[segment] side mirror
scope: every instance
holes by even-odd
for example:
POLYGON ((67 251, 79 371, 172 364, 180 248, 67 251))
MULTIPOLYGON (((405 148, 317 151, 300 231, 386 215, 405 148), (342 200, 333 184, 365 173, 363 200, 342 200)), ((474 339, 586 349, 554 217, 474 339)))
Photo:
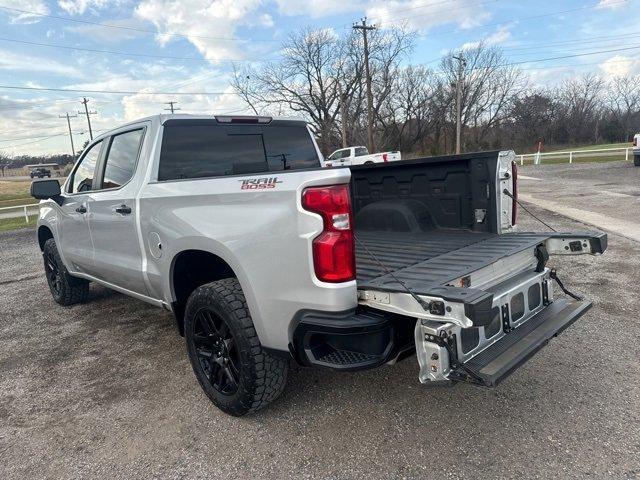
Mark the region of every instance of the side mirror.
POLYGON ((41 180, 32 182, 31 186, 30 191, 31 196, 37 199, 55 199, 61 195, 60 185, 57 179, 48 179, 46 180, 41 180))

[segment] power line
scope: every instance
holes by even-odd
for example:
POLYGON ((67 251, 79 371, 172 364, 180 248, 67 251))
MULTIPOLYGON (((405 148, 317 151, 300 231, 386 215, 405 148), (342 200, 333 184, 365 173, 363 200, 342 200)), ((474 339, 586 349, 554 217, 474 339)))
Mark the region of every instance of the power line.
MULTIPOLYGON (((560 11, 552 12, 507 20, 473 26, 469 27, 466 31, 474 30, 488 27, 504 25, 525 20, 530 20, 565 14, 566 13, 572 13, 578 11, 598 8, 598 4, 594 5, 589 5, 560 11)), ((438 37, 455 34, 460 34, 459 29, 454 29, 447 31, 438 33, 438 37)), ((404 21, 410 20, 423 15, 417 15, 415 16, 398 19, 386 25, 392 25, 400 23, 404 21)), ((618 4, 627 2, 627 0, 620 0, 616 2, 610 2, 610 5, 618 4)), ((420 37, 424 37, 428 35, 426 34, 417 33, 416 35, 420 37)))
POLYGON ((220 95, 229 94, 240 95, 235 92, 155 92, 133 91, 109 90, 77 89, 62 88, 42 87, 33 87, 9 85, 0 85, 0 88, 8 89, 21 90, 50 91, 80 93, 96 93, 111 94, 134 95, 138 94, 143 95, 220 95))
MULTIPOLYGON (((63 45, 28 41, 3 37, 0 37, 0 41, 16 43, 34 46, 38 46, 61 49, 87 52, 139 57, 176 60, 182 60, 208 62, 207 58, 199 57, 189 57, 165 55, 147 54, 142 53, 128 52, 109 50, 96 49, 63 45)), ((271 61, 276 59, 257 59, 253 60, 243 59, 219 59, 216 61, 225 62, 258 62, 271 61)))
MULTIPOLYGON (((221 92, 153 92, 135 91, 113 90, 72 89, 66 88, 40 87, 33 87, 10 85, 0 85, 0 88, 18 90, 52 91, 59 92, 84 93, 116 94, 125 95, 225 95, 229 94, 236 95, 240 95, 236 92, 229 91, 221 92)), ((567 55, 505 63, 496 66, 500 67, 541 62, 601 54, 632 50, 640 48, 637 44, 636 46, 627 47, 567 55)), ((487 67, 478 67, 475 69, 482 69, 487 67)))
MULTIPOLYGON (((433 7, 440 4, 450 3, 456 0, 444 0, 437 2, 430 2, 423 4, 417 5, 412 7, 400 9, 392 9, 388 10, 388 14, 389 13, 395 14, 407 11, 433 7)), ((333 28, 350 28, 353 26, 349 24, 342 24, 338 25, 334 25, 333 28)), ((496 0, 490 0, 493 1, 498 1, 496 0)))
MULTIPOLYGON (((586 56, 630 50, 640 49, 640 44, 635 46, 605 50, 600 51, 576 54, 551 57, 513 62, 509 62, 496 65, 488 66, 475 67, 468 70, 469 72, 479 70, 484 70, 488 68, 495 68, 541 62, 586 56)), ((439 74, 448 73, 443 70, 437 70, 432 73, 439 74)), ((521 70, 528 70, 526 67, 521 70)))
MULTIPOLYGON (((214 37, 176 33, 165 33, 154 30, 145 29, 134 27, 119 25, 95 22, 67 17, 59 16, 5 6, 0 6, 0 9, 41 17, 49 18, 58 20, 91 25, 107 28, 118 29, 154 34, 155 35, 172 36, 184 38, 194 38, 211 40, 248 42, 250 40, 245 40, 235 37, 214 37)), ((249 42, 264 42, 270 43, 277 42, 274 40, 267 40, 253 39, 249 42)))

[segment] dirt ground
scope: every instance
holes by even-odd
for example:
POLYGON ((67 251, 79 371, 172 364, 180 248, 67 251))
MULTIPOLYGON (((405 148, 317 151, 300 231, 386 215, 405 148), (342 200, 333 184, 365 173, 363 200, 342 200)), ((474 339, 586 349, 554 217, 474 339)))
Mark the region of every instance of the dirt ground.
MULTIPOLYGON (((449 388, 427 388, 418 383, 415 356, 397 365, 359 373, 339 373, 318 369, 293 369, 283 396, 269 408, 255 415, 237 419, 219 412, 202 393, 188 363, 183 339, 178 336, 170 314, 92 284, 89 303, 64 309, 53 302, 45 282, 39 251, 32 231, 0 233, 0 478, 253 478, 398 478, 638 478, 640 474, 640 325, 638 321, 640 270, 639 243, 611 234, 609 251, 602 257, 583 256, 551 260, 568 286, 594 302, 594 308, 493 391, 462 384, 449 388)), ((534 212, 559 229, 585 229, 584 225, 536 208, 534 212)), ((523 213, 523 229, 541 229, 523 213)))

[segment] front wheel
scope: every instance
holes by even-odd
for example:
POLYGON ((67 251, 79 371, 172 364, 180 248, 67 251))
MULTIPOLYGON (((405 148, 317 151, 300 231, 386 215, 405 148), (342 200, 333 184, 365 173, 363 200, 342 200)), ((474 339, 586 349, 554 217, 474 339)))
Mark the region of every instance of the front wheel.
POLYGON ((636 166, 640 166, 640 155, 634 155, 634 165, 636 166))
POLYGON ((250 315, 243 292, 236 278, 228 278, 200 286, 190 295, 185 312, 185 335, 189 357, 195 374, 203 390, 214 404, 224 412, 236 416, 240 416, 254 412, 266 406, 280 395, 286 383, 288 368, 288 360, 269 355, 261 346, 250 315))
POLYGON ((45 242, 43 250, 44 267, 47 280, 51 293, 55 301, 60 305, 67 306, 79 303, 83 303, 87 300, 89 289, 89 281, 74 277, 69 274, 61 259, 54 239, 52 238, 45 242))

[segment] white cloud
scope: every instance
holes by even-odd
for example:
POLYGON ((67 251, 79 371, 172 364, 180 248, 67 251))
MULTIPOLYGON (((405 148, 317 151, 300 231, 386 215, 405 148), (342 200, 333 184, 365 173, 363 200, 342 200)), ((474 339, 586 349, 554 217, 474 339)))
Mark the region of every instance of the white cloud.
POLYGON ((23 54, 17 54, 7 50, 0 50, 0 70, 11 71, 17 71, 38 72, 78 78, 82 76, 81 72, 76 68, 65 63, 58 62, 47 58, 30 56, 23 54))
POLYGON ((443 5, 442 0, 431 0, 427 2, 420 0, 369 1, 365 10, 367 15, 373 22, 378 23, 382 26, 404 26, 411 29, 425 31, 435 26, 450 23, 458 24, 461 28, 466 29, 473 27, 487 18, 483 8, 471 0, 455 0, 443 5))
POLYGON ((501 27, 497 31, 480 41, 464 43, 461 47, 462 50, 469 50, 478 47, 481 43, 487 46, 491 46, 503 43, 511 38, 511 32, 509 31, 509 27, 501 27))
MULTIPOLYGON (((43 0, 0 0, 0 5, 11 9, 22 10, 28 12, 33 12, 37 14, 49 14, 49 9, 43 0)), ((11 23, 23 24, 36 23, 40 21, 42 17, 32 14, 9 10, 4 10, 3 13, 5 13, 9 16, 11 23)))
POLYGON ((609 9, 613 10, 618 9, 624 7, 627 2, 624 0, 600 0, 598 4, 597 3, 597 8, 605 9, 609 9))
POLYGON ((59 0, 58 3, 61 9, 72 15, 77 14, 83 14, 88 9, 95 11, 100 10, 108 6, 119 7, 123 2, 123 0, 59 0))
POLYGON ((608 59, 599 65, 599 67, 605 75, 610 78, 626 76, 636 74, 640 72, 640 61, 634 58, 622 55, 617 55, 608 59))
POLYGON ((354 1, 336 0, 308 0, 304 1, 296 0, 275 0, 280 14, 290 16, 306 15, 315 18, 324 17, 342 13, 361 11, 365 9, 368 3, 381 3, 379 2, 354 1))
POLYGON ((181 38, 170 35, 162 35, 163 33, 187 35, 189 40, 202 54, 208 61, 215 62, 225 59, 243 59, 248 51, 247 45, 237 40, 232 39, 235 35, 237 28, 241 25, 254 23, 258 8, 262 6, 263 0, 188 0, 177 2, 166 0, 145 0, 136 7, 135 12, 137 17, 154 23, 160 33, 155 38, 162 44, 181 38))

